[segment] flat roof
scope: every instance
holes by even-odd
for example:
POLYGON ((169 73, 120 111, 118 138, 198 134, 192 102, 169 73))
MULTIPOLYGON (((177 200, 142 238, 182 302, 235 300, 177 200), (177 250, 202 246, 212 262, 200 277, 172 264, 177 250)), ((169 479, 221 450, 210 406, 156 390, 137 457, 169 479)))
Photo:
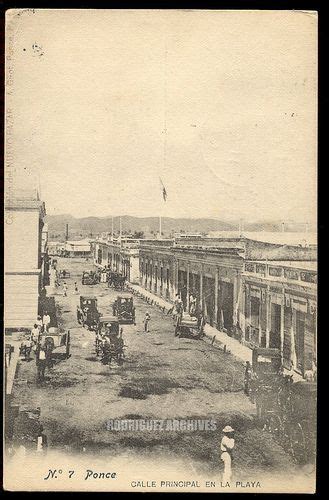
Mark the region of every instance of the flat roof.
POLYGON ((241 233, 238 231, 224 231, 216 232, 214 231, 209 233, 209 238, 245 238, 256 241, 267 243, 298 246, 301 245, 317 245, 317 234, 312 232, 298 232, 260 231, 242 231, 241 233))
POLYGON ((274 267, 277 266, 288 267, 296 269, 301 269, 309 271, 317 271, 317 261, 289 261, 261 260, 247 260, 246 263, 266 264, 274 267))

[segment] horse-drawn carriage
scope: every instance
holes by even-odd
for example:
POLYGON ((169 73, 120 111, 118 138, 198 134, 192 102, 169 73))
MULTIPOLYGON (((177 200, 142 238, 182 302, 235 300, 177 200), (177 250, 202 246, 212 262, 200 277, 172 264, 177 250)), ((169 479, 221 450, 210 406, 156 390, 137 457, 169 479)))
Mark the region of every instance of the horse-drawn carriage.
POLYGON ((114 315, 118 317, 120 323, 125 324, 135 324, 135 309, 133 301, 133 297, 129 296, 118 296, 114 303, 112 307, 114 315))
POLYGON ((83 326, 87 326, 91 330, 95 330, 95 332, 98 327, 98 325, 100 314, 97 308, 97 298, 94 296, 80 296, 80 306, 77 306, 77 322, 83 326))
POLYGON ((48 332, 45 332, 40 335, 39 340, 40 345, 44 345, 51 354, 51 359, 66 359, 70 357, 70 331, 65 332, 61 332, 58 328, 50 327, 48 332))
POLYGON ((109 274, 108 279, 108 287, 112 287, 116 290, 122 290, 125 288, 126 276, 124 276, 120 273, 113 271, 112 270, 109 274))
POLYGON ((82 285, 94 285, 98 283, 99 283, 100 279, 99 278, 99 273, 95 271, 89 270, 91 271, 84 271, 82 275, 82 285))
POLYGON ((315 454, 316 430, 316 384, 312 382, 300 381, 294 383, 291 375, 284 375, 281 362, 281 354, 278 349, 260 348, 254 348, 252 359, 252 368, 250 384, 250 397, 252 402, 256 403, 257 415, 265 430, 269 431, 273 436, 294 458, 297 463, 304 463, 314 459, 315 454))
POLYGON ((204 335, 204 325, 202 317, 196 317, 184 312, 177 315, 176 320, 175 332, 175 336, 182 337, 187 337, 199 339, 204 335))
POLYGON ((96 333, 96 341, 95 345, 96 351, 96 355, 100 355, 103 364, 110 364, 113 359, 119 364, 123 364, 124 352, 124 343, 122 337, 122 329, 120 330, 118 317, 105 315, 100 318, 97 332, 96 333))

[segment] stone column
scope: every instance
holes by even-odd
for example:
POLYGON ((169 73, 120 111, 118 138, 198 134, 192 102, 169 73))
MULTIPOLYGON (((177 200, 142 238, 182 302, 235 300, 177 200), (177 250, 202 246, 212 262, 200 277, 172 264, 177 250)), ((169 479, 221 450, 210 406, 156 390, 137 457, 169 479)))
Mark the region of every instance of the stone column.
POLYGON ((175 283, 176 293, 178 293, 179 287, 179 262, 178 258, 176 262, 175 275, 175 283))
POLYGON ((233 326, 236 326, 237 322, 237 308, 238 290, 238 280, 237 276, 234 276, 233 283, 233 326))
POLYGON ((189 298, 190 292, 189 294, 190 282, 190 264, 191 263, 187 262, 187 267, 186 265, 187 273, 187 282, 186 286, 187 290, 187 311, 189 311, 189 298))
POLYGON ((281 347, 280 345, 281 356, 283 353, 284 333, 284 297, 283 295, 281 302, 281 309, 280 328, 280 341, 281 347))
POLYGON ((271 304, 270 293, 270 289, 271 288, 267 287, 266 298, 266 347, 269 347, 270 332, 271 326, 271 304))
POLYGON ((176 292, 176 283, 175 285, 176 278, 176 265, 175 260, 173 260, 171 269, 169 266, 169 270, 170 274, 169 273, 170 283, 171 295, 171 299, 174 300, 176 292))
POLYGON ((203 311, 204 302, 203 297, 203 265, 201 266, 200 277, 200 307, 203 311))
POLYGON ((148 287, 149 291, 152 291, 152 280, 153 266, 150 262, 149 264, 149 280, 148 287))
POLYGON ((218 294, 219 276, 219 271, 217 267, 215 274, 215 293, 214 297, 215 302, 214 307, 214 325, 217 329, 218 323, 217 325, 218 317, 218 294))
POLYGON ((241 310, 243 314, 244 322, 243 320, 243 325, 240 325, 242 332, 242 342, 246 341, 245 340, 246 320, 246 312, 245 308, 246 300, 246 286, 244 282, 242 282, 241 287, 242 287, 241 292, 241 310))

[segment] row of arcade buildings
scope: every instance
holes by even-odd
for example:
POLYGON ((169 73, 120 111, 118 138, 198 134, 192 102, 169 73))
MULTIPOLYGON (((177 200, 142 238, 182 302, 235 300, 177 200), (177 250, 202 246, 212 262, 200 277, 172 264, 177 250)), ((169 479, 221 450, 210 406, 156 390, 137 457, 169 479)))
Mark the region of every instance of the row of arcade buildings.
POLYGON ((180 294, 187 311, 190 300, 194 300, 210 325, 236 338, 243 343, 250 346, 273 347, 281 349, 284 366, 303 374, 316 365, 317 307, 317 254, 316 245, 267 242, 266 238, 252 237, 249 232, 248 236, 221 236, 216 238, 192 236, 178 237, 173 239, 133 240, 128 238, 112 240, 105 235, 92 242, 93 255, 96 264, 102 266, 109 265, 112 269, 122 272, 131 283, 136 283, 156 295, 170 302, 174 301, 176 294, 180 294))

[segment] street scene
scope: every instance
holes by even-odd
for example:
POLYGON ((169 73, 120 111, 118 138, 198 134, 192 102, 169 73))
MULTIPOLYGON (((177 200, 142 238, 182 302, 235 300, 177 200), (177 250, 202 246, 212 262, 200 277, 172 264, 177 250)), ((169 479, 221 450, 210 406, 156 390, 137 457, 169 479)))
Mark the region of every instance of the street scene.
POLYGON ((284 463, 285 469, 293 473, 297 466, 287 449, 282 448, 268 431, 264 431, 256 418, 256 408, 244 391, 245 379, 245 364, 232 355, 213 345, 209 339, 178 338, 175 334, 175 326, 172 315, 129 291, 118 292, 106 283, 98 283, 94 285, 81 285, 83 271, 90 271, 91 263, 81 258, 57 258, 58 275, 65 273, 67 277, 58 281, 55 295, 57 320, 61 329, 70 331, 70 358, 53 363, 51 368, 46 367, 44 380, 38 380, 36 359, 32 352, 30 360, 21 362, 12 402, 41 408, 43 426, 47 431, 48 447, 79 453, 102 451, 118 454, 131 450, 146 455, 161 450, 161 454, 175 457, 186 456, 197 469, 216 472, 220 470, 217 444, 213 437, 213 431, 194 433, 186 432, 114 433, 107 430, 107 421, 113 419, 179 419, 183 418, 198 419, 211 418, 223 427, 228 422, 234 426, 238 445, 235 455, 235 472, 239 478, 245 479, 263 472, 278 472, 284 463), (104 316, 112 314, 112 305, 119 294, 133 298, 136 309, 136 325, 123 325, 124 356, 122 365, 115 362, 104 366, 96 353, 95 332, 78 324, 76 312, 81 296, 96 297, 99 310, 104 316), (145 331, 144 317, 148 312, 150 316, 149 331, 145 331))
POLYGON ((318 251, 316 202, 317 44, 317 12, 294 11, 10 9, 6 16, 6 95, 4 373, 5 490, 14 491, 173 491, 279 493, 310 493, 316 490, 318 345, 318 251))

